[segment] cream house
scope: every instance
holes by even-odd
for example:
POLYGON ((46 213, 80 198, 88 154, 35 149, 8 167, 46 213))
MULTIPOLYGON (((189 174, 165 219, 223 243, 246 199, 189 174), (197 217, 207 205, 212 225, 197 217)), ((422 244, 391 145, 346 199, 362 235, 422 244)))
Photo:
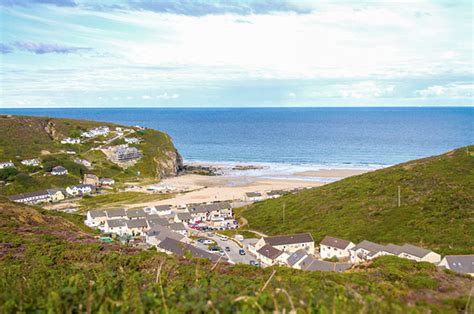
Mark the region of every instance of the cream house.
POLYGON ((256 243, 255 248, 258 251, 262 247, 267 244, 272 246, 280 250, 285 252, 292 253, 298 250, 303 249, 310 254, 314 254, 315 249, 314 246, 314 241, 310 233, 302 233, 301 234, 285 235, 280 236, 266 237, 262 238, 256 243))
POLYGON ((264 264, 269 266, 277 264, 285 264, 286 260, 288 259, 288 255, 287 253, 272 246, 268 244, 265 244, 264 246, 257 250, 256 255, 257 259, 264 264))
POLYGON ((320 242, 320 255, 322 259, 325 259, 335 257, 339 259, 344 258, 348 258, 350 255, 350 249, 356 245, 350 241, 327 236, 320 242))
POLYGON ((67 194, 65 190, 63 189, 48 189, 47 192, 51 197, 51 201, 53 202, 57 202, 65 199, 67 194))
POLYGON ((101 210, 93 210, 87 212, 86 217, 85 223, 87 226, 94 227, 105 224, 107 217, 105 211, 101 210))
POLYGON ((401 247, 402 251, 398 256, 404 258, 420 262, 422 261, 427 262, 434 263, 438 263, 441 261, 441 257, 439 254, 427 249, 412 245, 408 244, 405 244, 401 247))

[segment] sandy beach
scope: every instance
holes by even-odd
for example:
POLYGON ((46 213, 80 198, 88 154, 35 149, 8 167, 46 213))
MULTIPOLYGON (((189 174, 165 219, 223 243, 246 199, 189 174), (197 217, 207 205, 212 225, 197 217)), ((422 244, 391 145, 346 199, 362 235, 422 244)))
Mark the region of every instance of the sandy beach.
MULTIPOLYGON (((168 204, 173 206, 216 201, 245 200, 245 193, 250 192, 257 192, 264 193, 273 190, 288 190, 296 188, 309 188, 321 186, 327 183, 317 181, 307 180, 308 177, 334 178, 343 178, 367 172, 369 170, 337 169, 332 170, 326 169, 295 173, 291 176, 286 176, 279 178, 270 178, 244 175, 240 176, 206 176, 189 174, 165 179, 161 183, 175 188, 179 190, 187 190, 191 192, 177 194, 174 198, 155 202, 152 204, 168 204)), ((138 207, 152 205, 148 203, 132 204, 130 207, 138 207)))

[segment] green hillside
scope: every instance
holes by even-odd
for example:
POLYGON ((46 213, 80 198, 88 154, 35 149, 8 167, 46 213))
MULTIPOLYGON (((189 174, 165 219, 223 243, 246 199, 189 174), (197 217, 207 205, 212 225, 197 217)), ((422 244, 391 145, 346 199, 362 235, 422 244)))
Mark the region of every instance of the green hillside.
POLYGON ((181 157, 174 146, 171 139, 167 134, 151 129, 142 129, 135 127, 120 126, 112 123, 41 117, 17 116, 0 115, 0 161, 12 161, 16 167, 16 171, 6 170, 0 171, 0 181, 6 182, 5 186, 0 188, 0 194, 7 195, 33 191, 79 183, 84 173, 93 173, 100 177, 110 177, 118 181, 149 179, 158 179, 171 175, 175 175, 178 169, 182 167, 181 157), (132 137, 140 139, 140 143, 131 145, 137 147, 143 154, 143 158, 126 169, 108 160, 101 148, 125 143, 123 137, 132 137), (83 139, 80 145, 61 144, 60 140, 66 137, 80 137, 80 133, 99 126, 107 126, 112 130, 108 136, 102 136, 91 139, 83 139), (53 167, 60 164, 69 170, 69 174, 60 178, 53 178, 43 175, 53 167), (41 160, 43 168, 23 166, 20 160, 37 158, 41 160), (73 159, 84 159, 92 163, 92 169, 76 164, 73 159), (119 136, 115 129, 117 127, 127 130, 123 136, 119 136))
POLYGON ((393 257, 382 257, 369 266, 345 274, 301 271, 295 269, 274 267, 261 269, 246 265, 233 266, 223 264, 213 265, 206 260, 177 259, 152 250, 142 251, 115 243, 100 243, 83 224, 81 216, 45 211, 39 211, 33 208, 0 200, 0 313, 30 312, 49 313, 202 313, 206 312, 235 313, 289 312, 293 309, 301 313, 444 313, 469 312, 473 310, 468 295, 474 279, 438 270, 429 263, 417 263, 393 257))
POLYGON ((264 201, 242 209, 240 214, 248 220, 249 228, 271 234, 282 234, 307 231, 312 233, 316 241, 320 241, 326 234, 347 239, 357 242, 365 239, 376 242, 402 244, 407 242, 427 247, 443 254, 474 253, 474 146, 457 149, 442 155, 413 161, 388 168, 349 178, 327 185, 277 199, 264 201), (401 190, 401 207, 397 206, 398 186, 401 190))

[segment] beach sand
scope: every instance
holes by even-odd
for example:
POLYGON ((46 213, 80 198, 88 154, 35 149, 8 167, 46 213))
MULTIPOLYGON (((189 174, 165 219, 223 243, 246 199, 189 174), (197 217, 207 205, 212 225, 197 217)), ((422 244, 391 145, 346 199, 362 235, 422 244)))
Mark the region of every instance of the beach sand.
MULTIPOLYGON (((335 169, 333 170, 323 170, 307 171, 295 174, 290 178, 272 179, 259 177, 245 176, 205 176, 189 174, 165 179, 162 183, 176 188, 180 190, 184 189, 192 191, 178 194, 173 198, 155 202, 154 201, 153 205, 159 205, 168 204, 173 206, 216 201, 228 201, 241 199, 245 199, 245 193, 250 192, 258 192, 262 193, 272 190, 287 190, 295 188, 305 188, 316 187, 326 184, 322 182, 303 180, 309 177, 319 177, 342 178, 367 172, 367 170, 335 169)), ((131 207, 139 207, 152 205, 148 203, 132 204, 131 207)))

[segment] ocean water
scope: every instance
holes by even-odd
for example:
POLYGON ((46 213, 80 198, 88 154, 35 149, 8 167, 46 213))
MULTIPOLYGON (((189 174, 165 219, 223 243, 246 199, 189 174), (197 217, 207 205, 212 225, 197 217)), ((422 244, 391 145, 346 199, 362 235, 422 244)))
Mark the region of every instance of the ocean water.
POLYGON ((126 125, 140 125, 168 132, 186 161, 217 162, 224 164, 246 163, 270 166, 274 169, 299 170, 322 168, 378 168, 414 159, 442 153, 451 149, 474 143, 474 108, 274 108, 182 109, 143 108, 113 109, 0 109, 0 113, 7 114, 46 116, 108 121, 126 125))

